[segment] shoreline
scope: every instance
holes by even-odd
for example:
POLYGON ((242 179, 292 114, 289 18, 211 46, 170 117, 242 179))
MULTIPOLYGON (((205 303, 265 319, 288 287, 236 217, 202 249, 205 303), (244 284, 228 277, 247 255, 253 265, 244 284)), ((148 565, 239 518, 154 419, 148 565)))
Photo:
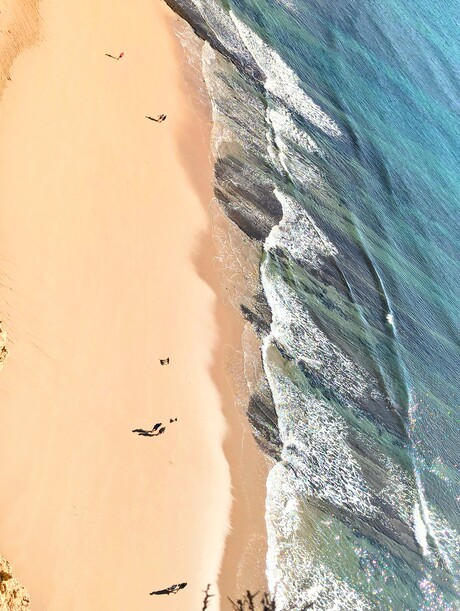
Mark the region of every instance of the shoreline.
MULTIPOLYGON (((231 271, 232 261, 228 260, 228 251, 224 252, 216 234, 227 236, 228 232, 238 232, 220 209, 212 196, 205 206, 205 211, 210 221, 211 230, 206 236, 207 243, 202 242, 200 252, 195 253, 194 262, 198 273, 214 291, 217 297, 215 312, 219 334, 210 370, 211 375, 224 400, 223 413, 228 426, 224 441, 224 451, 230 468, 233 499, 228 533, 219 577, 219 590, 225 599, 228 595, 235 600, 248 589, 255 591, 268 591, 265 567, 267 540, 265 512, 266 483, 269 467, 269 460, 258 446, 244 409, 249 400, 249 391, 244 377, 243 334, 248 324, 230 301, 227 291, 234 289, 231 271), (205 251, 213 253, 212 265, 203 265, 205 251)), ((210 161, 210 174, 203 182, 214 185, 213 162, 211 150, 212 128, 212 111, 209 96, 200 66, 202 42, 185 20, 173 11, 175 21, 180 29, 176 32, 177 48, 176 52, 182 67, 184 91, 188 94, 190 105, 201 124, 202 141, 199 146, 206 148, 210 161), (184 38, 196 48, 186 53, 183 43, 184 38)), ((181 149, 184 166, 189 172, 192 180, 196 179, 193 153, 197 145, 190 142, 188 153, 181 149)), ((239 235, 243 249, 243 237, 239 235)))
MULTIPOLYGON (((74 278, 68 278, 65 269, 60 269, 65 263, 50 257, 46 247, 53 248, 53 239, 56 241, 56 232, 49 234, 50 242, 45 244, 45 247, 33 237, 34 227, 27 223, 27 234, 24 234, 22 239, 27 238, 23 245, 38 250, 38 259, 41 257, 45 265, 45 272, 52 268, 46 268, 47 265, 55 266, 56 277, 50 283, 46 281, 46 274, 37 274, 39 261, 32 263, 31 276, 27 270, 30 263, 13 244, 19 236, 5 235, 7 245, 2 244, 2 272, 8 280, 0 296, 2 301, 1 310, 11 340, 11 359, 8 360, 0 380, 0 391, 8 415, 5 436, 2 436, 2 456, 6 459, 1 474, 3 479, 3 491, 7 493, 0 520, 0 540, 3 552, 12 563, 18 576, 30 591, 32 608, 49 610, 62 608, 62 600, 69 601, 87 583, 87 594, 91 596, 90 607, 87 600, 72 607, 74 609, 101 611, 100 608, 109 606, 114 609, 125 609, 124 605, 129 604, 133 611, 149 602, 144 591, 139 596, 131 592, 126 600, 123 597, 127 595, 122 586, 116 584, 116 597, 111 603, 104 597, 103 585, 93 583, 90 566, 82 567, 85 560, 85 553, 81 553, 80 544, 77 539, 77 533, 67 530, 84 527, 85 538, 89 530, 97 535, 97 528, 94 526, 97 516, 102 517, 104 515, 104 501, 99 493, 96 479, 91 483, 93 494, 100 497, 99 510, 91 509, 91 502, 86 504, 85 516, 64 508, 72 496, 72 489, 64 492, 66 498, 59 497, 61 491, 67 487, 63 484, 68 478, 80 480, 80 494, 76 495, 83 502, 88 492, 85 492, 88 482, 81 474, 83 467, 74 463, 80 450, 72 441, 68 445, 73 446, 71 454, 68 454, 67 463, 65 462, 68 449, 65 443, 56 436, 64 432, 56 427, 56 418, 65 429, 64 434, 76 430, 79 418, 92 418, 72 412, 60 414, 50 404, 52 403, 51 391, 54 387, 59 392, 54 397, 61 401, 66 392, 66 384, 74 385, 77 380, 69 378, 67 382, 68 370, 79 366, 86 370, 86 376, 90 386, 94 384, 94 361, 100 346, 93 344, 81 350, 78 340, 81 343, 86 335, 86 340, 91 344, 91 334, 102 334, 101 339, 113 348, 104 351, 104 358, 108 364, 112 364, 113 356, 112 353, 124 346, 122 356, 133 359, 127 372, 122 369, 117 362, 111 365, 117 378, 110 378, 116 387, 118 376, 124 377, 124 383, 117 387, 132 403, 137 395, 139 401, 144 397, 157 397, 162 405, 168 393, 171 392, 171 384, 178 381, 171 377, 172 368, 165 371, 156 370, 154 383, 147 377, 145 356, 149 362, 152 357, 148 339, 157 343, 158 355, 171 348, 167 348, 164 328, 158 336, 158 327, 155 329, 150 319, 155 318, 158 321, 169 317, 170 303, 155 306, 156 285, 161 267, 166 262, 164 251, 170 254, 164 237, 158 236, 160 244, 155 247, 146 242, 140 244, 132 262, 119 256, 122 271, 124 267, 128 267, 123 274, 127 282, 138 285, 138 297, 144 300, 143 311, 132 313, 132 307, 136 302, 133 296, 117 315, 117 323, 115 327, 115 336, 109 341, 107 334, 109 328, 101 324, 105 317, 102 302, 97 324, 95 319, 91 329, 77 331, 78 325, 84 324, 84 320, 94 315, 84 304, 90 302, 90 297, 87 294, 79 307, 84 309, 84 319, 75 310, 75 329, 72 328, 70 333, 65 324, 74 324, 65 316, 60 321, 58 311, 54 311, 54 319, 50 326, 50 313, 47 318, 46 310, 55 306, 49 300, 54 295, 54 299, 60 298, 64 310, 75 308, 74 301, 69 301, 69 294, 63 300, 62 297, 68 291, 75 291, 75 282, 80 283, 84 291, 95 295, 98 302, 104 299, 101 287, 92 282, 90 277, 86 278, 79 261, 59 238, 55 246, 62 250, 63 259, 68 261, 74 269, 74 278), (16 472, 12 471, 17 458, 17 433, 20 423, 28 419, 27 404, 41 405, 40 398, 43 402, 44 414, 32 415, 31 429, 39 430, 46 425, 53 430, 43 430, 48 439, 39 442, 29 430, 23 436, 22 447, 33 447, 26 458, 20 455, 16 472), (143 261, 145 266, 148 259, 141 255, 142 250, 162 260, 155 264, 156 282, 146 277, 143 284, 141 279, 136 283, 128 270, 132 264, 137 265, 143 261), (48 512, 55 516, 54 522, 42 514, 40 507, 34 507, 32 512, 27 505, 27 498, 42 498, 50 495, 50 490, 54 489, 54 509, 48 512), (44 465, 48 464, 53 451, 64 455, 63 464, 55 468, 58 473, 43 476, 44 465), (31 379, 36 393, 22 391, 22 401, 19 399, 19 409, 15 395, 19 379, 31 379), (38 521, 44 532, 49 529, 50 542, 45 553, 43 543, 38 542, 34 536, 34 523, 38 521), (138 329, 136 337, 141 338, 145 346, 139 355, 139 350, 123 326, 131 326, 130 332, 138 329), (130 378, 140 385, 144 391, 140 393, 140 390, 129 394, 129 387, 132 385, 126 381, 130 378), (39 571, 30 566, 39 560, 43 565, 39 571), (83 366, 89 347, 91 356, 87 367, 83 366), (19 483, 11 480, 11 472, 16 476, 19 474, 21 478, 19 483), (60 363, 57 378, 52 363, 60 363), (75 589, 74 580, 80 575, 80 587, 75 589), (72 558, 72 550, 67 551, 66 547, 78 550, 78 555, 72 558), (70 357, 68 351, 71 345, 76 353, 70 357), (142 325, 135 318, 140 316, 146 324, 142 325), (153 291, 152 296, 146 299, 146 292, 153 291), (17 412, 8 411, 14 404, 17 412), (22 488, 18 498, 17 485, 22 488), (25 549, 30 550, 32 542, 33 552, 26 552, 25 549), (52 565, 59 559, 54 571, 52 565), (46 586, 46 577, 52 575, 46 586), (164 374, 161 382, 157 376, 164 374), (40 275, 45 283, 40 283, 40 275), (152 314, 156 307, 157 315, 152 314), (66 366, 66 358, 70 363, 66 366), (39 371, 33 371, 36 366, 39 371), (61 484, 59 477, 63 477, 61 484), (32 304, 32 295, 35 297, 32 304), (69 578, 68 572, 73 575, 69 578), (100 328, 102 325, 104 332, 100 328)), ((203 343, 203 331, 205 331, 204 338, 209 348, 207 355, 200 346, 199 353, 201 377, 210 376, 209 382, 200 381, 201 390, 196 386, 193 363, 185 366, 187 378, 181 385, 183 395, 178 394, 175 414, 188 426, 186 436, 182 431, 179 435, 179 444, 168 451, 160 451, 160 444, 164 440, 139 440, 154 444, 150 449, 152 464, 155 464, 155 479, 161 490, 167 491, 168 486, 171 488, 167 493, 170 502, 164 502, 160 508, 156 507, 155 515, 150 515, 145 506, 138 515, 140 508, 130 508, 135 511, 138 519, 141 517, 148 530, 137 527, 138 533, 129 543, 130 548, 137 545, 143 559, 142 564, 148 563, 148 557, 152 552, 142 539, 150 537, 150 543, 156 549, 155 571, 149 571, 158 575, 163 574, 163 582, 169 579, 175 582, 182 579, 174 574, 180 572, 178 565, 185 567, 188 565, 194 590, 186 589, 168 602, 168 609, 193 608, 202 601, 202 591, 208 582, 212 581, 212 573, 215 572, 214 583, 218 584, 222 602, 228 595, 235 597, 243 593, 238 590, 252 586, 251 584, 243 584, 239 577, 241 566, 249 567, 259 581, 263 579, 265 588, 265 575, 262 576, 262 566, 253 565, 255 558, 244 561, 238 557, 243 541, 249 539, 253 546, 254 524, 259 530, 263 521, 263 528, 265 528, 264 509, 261 513, 261 500, 264 502, 264 495, 261 497, 262 486, 265 494, 265 479, 259 477, 266 467, 266 459, 257 447, 249 423, 238 412, 234 404, 234 394, 228 384, 228 380, 222 364, 230 344, 234 351, 241 345, 241 333, 243 329, 243 321, 230 304, 223 303, 221 280, 217 276, 212 257, 218 256, 211 236, 211 221, 209 217, 209 202, 212 200, 212 166, 210 161, 210 143, 202 139, 205 131, 210 136, 210 120, 202 117, 197 121, 192 119, 189 107, 186 112, 182 105, 181 116, 175 123, 168 117, 168 125, 172 123, 171 130, 174 132, 173 143, 162 138, 163 146, 174 146, 176 159, 180 156, 179 164, 186 176, 188 206, 194 201, 194 218, 199 217, 198 229, 194 230, 194 239, 191 241, 189 227, 186 227, 193 274, 200 279, 194 286, 199 286, 204 296, 197 301, 197 323, 202 326, 199 341, 203 343), (184 525, 176 524, 173 531, 170 519, 178 516, 182 506, 190 518, 196 522, 194 530, 204 535, 198 542, 194 533, 184 531, 184 525), (191 399, 194 405, 192 421, 186 411, 179 410, 181 395, 189 404, 191 399), (258 460, 258 476, 247 479, 249 460, 258 460), (159 474, 158 464, 164 471, 173 471, 180 481, 172 488, 167 475, 159 474), (178 472, 177 460, 187 463, 186 455, 191 452, 189 460, 194 460, 193 464, 189 465, 188 472, 178 472), (224 492, 226 478, 231 477, 234 501, 230 499, 230 492, 224 492), (220 413, 214 413, 212 418, 207 405, 209 401, 220 406, 220 413), (172 558, 166 559, 172 543, 180 561, 172 562, 172 558), (209 537, 209 527, 212 526, 211 532, 219 530, 223 533, 220 544, 214 536, 209 537), (209 321, 204 328, 203 305, 207 309, 209 321), (196 501, 197 489, 202 490, 201 505, 196 501), (220 439, 223 438, 225 462, 223 461, 220 439), (203 574, 203 584, 197 585, 198 574, 203 574), (165 566, 160 566, 160 557, 171 566, 165 568, 165 566), (242 440, 241 449, 234 447, 237 440, 242 440), (196 557, 196 545, 202 549, 198 558, 196 557), (210 464, 213 465, 214 475, 208 473, 210 464), (190 502, 195 508, 190 514, 190 502), (205 121, 204 127, 200 126, 200 121, 205 121), (211 511, 208 503, 216 508, 211 511), (209 484, 217 488, 209 490, 209 484), (200 141, 198 146, 190 144, 200 141), (228 512, 232 506, 230 520, 228 512), (210 456, 215 456, 209 464, 210 456), (204 572, 209 576, 205 580, 204 572), (205 451, 202 446, 210 448, 205 451), (218 511, 216 503, 221 507, 218 511), (206 162, 206 172, 203 171, 206 162), (259 519, 254 521, 254 515, 259 519), (225 535, 229 529, 230 535, 225 535), (209 499, 207 504, 204 497, 209 499), (207 260, 208 265, 202 263, 207 260), (254 507, 258 508, 254 514, 254 507), (202 438, 193 443, 193 440, 202 438)), ((125 469, 130 473, 128 479, 124 478, 124 487, 117 484, 111 477, 108 483, 106 480, 104 495, 116 494, 121 503, 127 492, 126 489, 133 485, 138 499, 152 475, 147 472, 139 476, 135 470, 126 468, 126 463, 119 458, 112 457, 112 449, 128 455, 142 469, 146 457, 136 449, 131 438, 116 447, 104 433, 104 451, 97 447, 97 435, 77 434, 79 444, 86 444, 88 452, 103 462, 105 460, 106 475, 110 475, 111 469, 116 471, 119 479, 119 468, 125 469), (133 484, 130 479, 139 477, 139 481, 133 484)), ((182 55, 182 62, 178 62, 182 49, 179 50, 180 43, 173 31, 173 22, 179 19, 170 9, 162 4, 161 7, 147 7, 141 0, 138 7, 144 6, 142 10, 149 10, 161 22, 157 27, 175 57, 175 68, 171 62, 160 70, 161 76, 171 82, 171 70, 175 70, 178 75, 187 70, 185 57, 182 55)), ((86 235, 87 244, 84 246, 90 250, 95 247, 96 256, 101 258, 99 263, 100 271, 96 265, 96 282, 104 284, 105 277, 101 275, 104 266, 108 270, 114 267, 114 261, 103 262, 108 257, 104 252, 98 252, 96 244, 92 247, 92 234, 87 231, 87 220, 79 219, 79 214, 72 212, 72 217, 67 222, 58 206, 55 212, 59 216, 61 214, 59 222, 68 223, 67 231, 77 231, 78 242, 69 234, 73 246, 81 249, 80 244, 83 232, 86 235)), ((24 79, 30 79, 30 68, 26 64, 30 62, 30 56, 20 56, 12 70, 14 74, 13 94, 17 94, 13 102, 21 104, 21 95, 30 91, 24 86, 24 79), (16 79, 23 89, 16 90, 16 79)), ((16 138, 18 134, 17 130, 6 128, 0 116, 0 174, 5 172, 3 166, 11 162, 5 163, 4 154, 1 153, 9 148, 6 142, 14 142, 19 151, 20 147, 16 138)), ((123 407, 117 416, 113 409, 101 410, 102 421, 111 428, 124 421, 128 415, 136 425, 138 423, 123 407)), ((111 517, 116 520, 112 536, 118 540, 117 546, 126 540, 126 537, 118 535, 121 522, 129 516, 119 506, 115 512, 111 509, 111 517)), ((122 239, 128 248, 134 244, 124 234, 126 231, 135 237, 136 225, 132 224, 131 209, 126 217, 123 233, 118 235, 118 240, 122 239)), ((6 209, 8 198, 4 199, 2 216, 7 218, 10 227, 17 227, 20 217, 22 220, 25 218, 11 213, 6 209)), ((137 178, 153 181, 156 189, 159 182, 166 185, 166 179, 163 182, 157 171, 153 177, 143 171, 137 171, 137 178)), ((111 234, 108 223, 110 224, 113 210, 109 212, 110 216, 101 217, 104 241, 109 242, 111 234)), ((123 563, 124 581, 138 581, 137 571, 123 563)), ((178 279, 170 269, 162 276, 164 285, 174 292, 173 281, 178 279)), ((25 147, 36 141, 26 128, 21 132, 19 141, 25 147)), ((84 119, 89 120, 92 111, 86 99, 83 99, 83 105, 77 106, 84 119)), ((7 195, 18 196, 18 183, 10 179, 7 185, 7 195)), ((183 96, 187 86, 176 76, 177 90, 173 90, 178 97, 183 96)), ((265 550, 266 532, 258 533, 258 550, 265 550)), ((118 171, 123 172, 124 155, 110 159, 116 162, 118 171)), ((45 32, 44 40, 47 41, 46 35, 51 35, 52 44, 60 42, 52 28, 45 32)), ((0 114, 16 112, 10 104, 5 112, 6 95, 0 109, 0 114)), ((138 146, 133 146, 131 140, 137 137, 133 134, 127 146, 133 148, 135 154, 144 155, 138 146)), ((111 295, 119 295, 120 282, 112 282, 111 295)), ((89 252, 83 265, 89 270, 94 266, 89 252)), ((65 24, 64 19, 69 19, 72 13, 60 15, 55 24, 65 24)), ((174 206, 177 200, 165 190, 160 191, 174 206)), ((81 397, 75 397, 73 410, 81 411, 81 397)), ((176 349, 187 359, 187 348, 176 343, 176 349)), ((143 503, 153 507, 158 504, 158 494, 152 496, 150 491, 151 503, 143 503)), ((40 239, 50 230, 45 221, 38 229, 42 229, 40 239)), ((146 208, 138 217, 137 222, 148 219, 149 214, 146 208)), ((180 325, 186 324, 187 312, 179 312, 180 325)), ((164 407, 159 408, 157 419, 165 419, 167 417, 164 407)), ((92 78, 87 82, 91 83, 91 93, 101 85, 92 78)), ((123 139, 123 126, 116 126, 116 137, 123 139)), ((91 220, 97 222, 97 208, 89 210, 91 220)), ((114 238, 113 247, 104 242, 105 248, 119 248, 120 244, 114 238)), ((71 52, 71 63, 80 58, 76 50, 71 52)), ((178 342, 183 342, 184 336, 179 331, 174 332, 178 342)), ((93 386, 92 390, 103 399, 102 389, 93 386)), ((19 201, 27 201, 24 199, 26 191, 19 189, 19 201)), ((135 68, 136 78, 144 73, 139 66, 135 68)), ((98 66, 89 66, 88 71, 95 68, 98 74, 103 74, 98 66)), ((71 178, 73 169, 72 166, 64 168, 71 178)), ((153 32, 144 31, 151 45, 150 37, 154 36, 153 32)), ((62 123, 58 126, 65 134, 68 128, 62 123)), ((175 215, 171 229, 178 229, 175 215)), ((13 160, 13 164, 21 164, 20 156, 13 160)), ((170 91, 168 109, 173 105, 170 91)), ((157 601, 153 608, 161 607, 162 601, 157 601)), ((212 599, 213 605, 219 604, 218 597, 212 599)), ((120 81, 120 94, 126 86, 120 81)), ((134 559, 136 551, 131 549, 129 553, 134 559)), ((111 395, 115 404, 119 395, 111 395)), ((124 24, 121 22, 117 24, 121 32, 124 24)), ((33 54, 39 48, 38 46, 28 52, 33 54)), ((193 346, 197 346, 195 341, 188 345, 193 350, 193 346)), ((43 182, 43 195, 46 190, 46 181, 43 182)), ((143 191, 138 191, 137 197, 143 197, 143 191)), ((53 131, 54 138, 57 138, 59 131, 53 131)), ((122 212, 121 204, 118 204, 117 211, 122 212)), ((96 377, 102 373, 96 367, 96 377)), ((89 399, 91 388, 85 392, 89 399)), ((156 163, 161 165, 161 161, 155 156, 156 163)), ((126 104, 121 105, 126 112, 128 110, 126 104)), ((101 570, 110 570, 106 564, 101 570)), ((108 66, 101 64, 103 72, 108 66)), ((113 251, 113 258, 117 259, 116 251, 113 251)), ((129 165, 129 156, 126 156, 126 164, 129 165)), ((59 86, 58 80, 54 81, 54 86, 59 86)), ((110 556, 114 553, 117 548, 113 547, 110 556)), ((142 138, 137 125, 134 127, 142 138)), ((142 56, 138 55, 138 61, 142 62, 142 56)), ((122 8, 116 7, 122 15, 122 8)), ((128 100, 130 106, 135 100, 128 100)), ((104 92, 99 90, 99 95, 104 95, 104 92)), ((162 224, 162 232, 167 226, 162 224)), ((45 504, 49 506, 50 497, 45 504)), ((44 18, 44 24, 47 25, 47 19, 44 18)), ((190 531, 191 524, 186 524, 190 531)), ((35 214, 39 213, 38 205, 35 214)), ((164 583, 158 583, 159 586, 164 586, 164 583)), ((109 556, 105 557, 109 564, 109 556)), ((119 63, 122 67, 126 62, 119 63)), ((84 259, 86 253, 81 253, 84 259)), ((156 64, 157 71, 160 64, 156 64)), ((191 278, 189 271, 187 278, 191 278)), ((117 570, 120 570, 120 561, 117 570)), ((49 53, 49 48, 44 51, 49 53)), ((158 214, 154 216, 158 220, 158 214)), ((88 551, 86 552, 86 557, 88 558, 88 551)), ((94 552, 97 548, 92 547, 94 552)), ((176 320, 173 325, 178 324, 176 320)), ((107 546, 109 539, 106 539, 107 546)), ((59 65, 55 69, 60 69, 59 65)))

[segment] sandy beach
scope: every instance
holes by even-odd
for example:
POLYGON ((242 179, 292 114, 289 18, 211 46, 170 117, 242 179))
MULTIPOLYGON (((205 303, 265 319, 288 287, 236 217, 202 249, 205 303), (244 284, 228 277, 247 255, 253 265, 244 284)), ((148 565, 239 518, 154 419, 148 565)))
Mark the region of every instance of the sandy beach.
MULTIPOLYGON (((172 31, 176 17, 160 1, 44 0, 40 4, 40 34, 34 45, 22 51, 2 74, 8 74, 0 108, 0 313, 11 353, 0 376, 1 425, 0 430, 0 550, 28 590, 33 611, 143 611, 147 608, 190 611, 201 608, 202 591, 209 582, 223 599, 239 587, 237 548, 248 540, 259 540, 254 549, 263 550, 263 461, 243 419, 234 409, 232 391, 225 378, 226 354, 238 354, 242 326, 236 313, 223 303, 213 260, 215 255, 207 206, 212 198, 212 168, 209 153, 209 120, 200 119, 188 96, 180 47, 172 31), (176 597, 149 597, 149 592, 180 582, 189 584, 176 597), (148 429, 158 422, 166 426, 164 434, 155 438, 138 436, 131 429, 148 429), (168 116, 162 124, 145 119, 162 113, 168 116), (161 367, 159 359, 168 357, 169 365, 161 367), (252 476, 245 480, 247 460, 252 476)), ((263 567, 253 565, 254 586, 263 581, 263 567)), ((210 609, 221 608, 217 595, 210 609)))

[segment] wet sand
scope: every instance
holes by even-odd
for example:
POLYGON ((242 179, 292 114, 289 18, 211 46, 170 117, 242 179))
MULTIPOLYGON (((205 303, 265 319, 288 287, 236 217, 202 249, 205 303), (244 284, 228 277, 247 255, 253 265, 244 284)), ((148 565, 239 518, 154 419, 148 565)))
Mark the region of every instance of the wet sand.
MULTIPOLYGON (((242 344, 242 336, 247 325, 239 311, 240 297, 247 291, 252 294, 245 281, 249 273, 248 266, 255 266, 251 273, 258 274, 260 252, 236 226, 231 224, 214 199, 210 205, 205 198, 200 198, 205 204, 205 211, 212 224, 212 232, 205 233, 193 258, 198 273, 215 291, 217 299, 215 309, 219 337, 215 345, 211 371, 212 377, 221 394, 227 427, 223 447, 230 468, 232 491, 232 503, 228 533, 217 585, 223 596, 223 609, 231 608, 226 597, 236 600, 247 590, 266 592, 265 561, 267 546, 265 515, 266 482, 270 460, 258 449, 245 413, 249 400, 249 393, 244 371, 245 367, 242 344)), ((182 43, 176 45, 176 53, 182 69, 182 86, 189 102, 189 107, 196 117, 201 140, 189 132, 184 123, 177 134, 178 154, 191 182, 199 194, 205 192, 213 177, 203 173, 202 157, 209 156, 212 124, 212 111, 201 71, 201 54, 202 42, 195 37, 186 23, 176 17, 173 24, 177 39, 182 43)), ((253 346, 251 346, 246 366, 253 367, 253 346)))
MULTIPOLYGON (((249 431, 239 417, 240 434, 235 423, 232 389, 224 383, 225 355, 229 346, 238 346, 241 326, 219 298, 219 286, 212 260, 215 253, 210 234, 208 203, 212 197, 207 128, 189 104, 170 10, 158 2, 84 0, 42 1, 40 43, 22 52, 13 64, 0 106, 0 312, 8 338, 9 357, 0 378, 2 425, 0 429, 0 552, 11 562, 18 578, 28 588, 34 611, 133 611, 150 609, 201 609, 202 591, 208 582, 232 589, 233 575, 227 573, 224 551, 244 540, 246 513, 235 509, 248 504, 247 485, 242 487, 241 436, 249 431), (185 580, 189 585, 175 597, 149 597, 149 592, 185 580), (156 421, 166 424, 165 433, 155 439, 132 434, 134 428, 150 428, 156 421), (144 118, 165 112, 167 120, 159 125, 144 118), (106 56, 124 51, 125 55, 119 62, 106 56), (162 368, 158 359, 170 357, 170 364, 162 368)), ((243 443, 260 460, 251 439, 243 443)))

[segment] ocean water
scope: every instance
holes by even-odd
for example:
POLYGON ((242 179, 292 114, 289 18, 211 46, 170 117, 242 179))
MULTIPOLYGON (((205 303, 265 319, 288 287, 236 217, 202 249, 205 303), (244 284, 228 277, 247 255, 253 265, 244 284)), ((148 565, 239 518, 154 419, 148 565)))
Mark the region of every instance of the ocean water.
POLYGON ((264 373, 253 393, 247 412, 263 447, 275 460, 267 481, 268 577, 280 611, 301 611, 310 600, 318 610, 460 610, 460 453, 459 332, 460 70, 460 22, 458 2, 443 0, 365 0, 167 0, 204 41, 201 62, 213 109, 216 200, 233 224, 253 241, 260 254, 260 268, 247 295, 241 295, 241 312, 257 332, 264 373))

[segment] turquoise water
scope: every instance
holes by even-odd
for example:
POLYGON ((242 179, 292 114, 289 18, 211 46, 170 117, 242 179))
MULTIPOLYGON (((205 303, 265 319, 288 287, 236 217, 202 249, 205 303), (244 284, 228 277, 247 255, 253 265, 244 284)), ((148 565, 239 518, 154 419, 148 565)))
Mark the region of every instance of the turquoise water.
MULTIPOLYGON (((300 609, 311 599, 317 609, 459 610, 460 541, 459 358, 459 251, 460 151, 460 19, 454 2, 341 0, 326 3, 316 0, 170 0, 206 41, 203 63, 219 139, 216 196, 232 221, 263 247, 260 281, 272 318, 257 326, 271 398, 261 413, 276 415, 258 423, 278 460, 268 479, 269 580, 281 609, 300 609)), ((246 310, 259 312, 259 296, 246 310)))

